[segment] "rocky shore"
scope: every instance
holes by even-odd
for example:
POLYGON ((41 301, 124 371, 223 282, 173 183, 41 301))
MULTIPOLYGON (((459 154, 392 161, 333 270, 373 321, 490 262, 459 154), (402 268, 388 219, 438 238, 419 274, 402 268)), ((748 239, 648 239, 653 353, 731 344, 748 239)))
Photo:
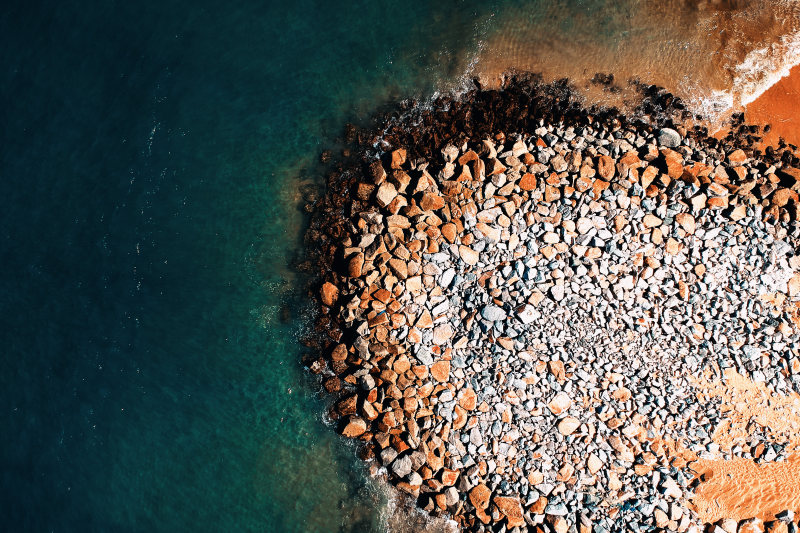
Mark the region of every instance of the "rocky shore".
POLYGON ((734 374, 783 397, 800 392, 800 352, 798 348, 800 162, 787 151, 754 151, 758 130, 737 123, 724 140, 711 139, 701 126, 686 131, 688 117, 680 102, 656 88, 642 88, 643 98, 633 121, 613 111, 584 110, 564 84, 546 85, 527 77, 511 79, 501 91, 477 90, 387 119, 376 133, 352 132, 359 141, 349 160, 329 176, 327 193, 317 204, 308 238, 313 264, 324 272, 313 293, 322 306, 308 364, 336 399, 331 413, 342 435, 361 441, 363 457, 383 467, 390 480, 432 514, 449 515, 468 531, 754 531, 796 528, 792 511, 707 524, 691 498, 702 480, 691 467, 698 459, 746 458, 760 463, 781 460, 800 449, 792 424, 781 426, 738 412, 745 407, 727 404, 719 390, 734 374))

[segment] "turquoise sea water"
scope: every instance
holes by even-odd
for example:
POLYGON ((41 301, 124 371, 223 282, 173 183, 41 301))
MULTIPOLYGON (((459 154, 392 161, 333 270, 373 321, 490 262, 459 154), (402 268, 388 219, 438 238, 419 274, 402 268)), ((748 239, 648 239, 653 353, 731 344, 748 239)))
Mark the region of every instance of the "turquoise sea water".
MULTIPOLYGON (((291 264, 301 251, 303 219, 299 189, 305 183, 321 183, 316 161, 322 149, 336 147, 344 122, 365 122, 371 113, 390 101, 453 89, 508 13, 553 9, 547 2, 276 2, 180 3, 164 1, 6 4, 0 9, 0 89, 3 99, 0 156, 0 423, 5 437, 0 448, 0 522, 7 531, 377 531, 387 529, 387 498, 379 483, 369 479, 350 445, 335 435, 323 420, 326 403, 300 365, 302 331, 313 312, 291 264)), ((565 3, 564 31, 576 32, 570 12, 601 9, 603 1, 565 3)))

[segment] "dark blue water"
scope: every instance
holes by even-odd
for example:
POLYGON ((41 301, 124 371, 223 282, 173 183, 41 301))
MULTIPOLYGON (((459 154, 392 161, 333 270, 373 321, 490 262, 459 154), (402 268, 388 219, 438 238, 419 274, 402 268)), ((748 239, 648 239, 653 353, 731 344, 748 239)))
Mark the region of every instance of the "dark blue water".
POLYGON ((359 122, 391 98, 426 96, 455 77, 477 47, 483 8, 469 8, 458 18, 449 6, 314 2, 175 3, 160 1, 5 5, 0 12, 2 123, 0 154, 0 327, 2 338, 0 425, 3 429, 0 520, 7 531, 371 531, 383 528, 385 499, 348 446, 321 421, 325 406, 301 368, 299 338, 311 312, 291 263, 300 249, 303 220, 297 187, 322 178, 312 173, 321 149, 334 145, 346 121, 359 122), (432 31, 450 13, 446 30, 432 31))

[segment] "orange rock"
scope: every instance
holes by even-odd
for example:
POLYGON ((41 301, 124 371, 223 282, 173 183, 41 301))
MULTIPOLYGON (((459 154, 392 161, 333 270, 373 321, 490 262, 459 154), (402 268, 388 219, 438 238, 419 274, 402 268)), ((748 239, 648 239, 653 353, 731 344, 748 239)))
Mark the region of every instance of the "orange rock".
POLYGON ((469 493, 469 497, 470 501, 476 509, 480 509, 482 510, 487 508, 491 497, 491 491, 486 485, 481 483, 474 487, 469 493))
POLYGON ((347 346, 343 344, 339 344, 332 350, 331 357, 333 361, 345 361, 348 355, 347 346))
POLYGON ((521 190, 530 191, 536 189, 537 185, 537 181, 534 174, 526 173, 519 182, 518 184, 521 190))
POLYGON ((367 428, 367 424, 364 420, 360 418, 355 416, 351 416, 342 431, 342 435, 346 437, 353 438, 357 437, 365 433, 367 428))
POLYGON ((606 180, 610 180, 614 176, 615 172, 615 168, 614 161, 611 157, 605 155, 601 155, 598 159, 597 164, 597 172, 602 178, 606 180))
POLYGON ((728 155, 728 159, 730 163, 739 165, 743 163, 748 159, 744 151, 740 149, 735 150, 735 151, 728 155))
POLYGON ((517 527, 521 527, 525 525, 522 506, 518 498, 499 496, 495 496, 494 501, 495 504, 499 510, 507 519, 507 526, 510 528, 517 527))
POLYGON ((543 514, 546 508, 548 503, 548 499, 544 496, 540 496, 536 502, 532 504, 529 510, 531 514, 539 515, 543 514))
POLYGON ((393 151, 391 155, 391 169, 397 169, 401 168, 404 163, 405 165, 407 155, 407 151, 403 147, 393 151))
POLYGON ((460 472, 457 470, 453 470, 445 468, 442 472, 441 480, 443 484, 447 486, 451 486, 455 484, 459 476, 460 472))
POLYGON ((610 183, 606 181, 598 179, 593 182, 592 188, 595 199, 599 199, 603 191, 609 187, 610 183))
POLYGON ((420 208, 425 211, 433 211, 438 210, 444 207, 445 203, 444 199, 440 196, 434 193, 426 192, 423 196, 419 203, 420 208))
POLYGON ((433 378, 438 382, 443 383, 447 381, 449 377, 450 369, 450 361, 440 360, 432 365, 430 369, 430 373, 433 378))
POLYGON ((679 213, 674 216, 676 222, 690 235, 694 234, 695 230, 695 219, 691 214, 687 213, 679 213))
POLYGON ((712 197, 707 200, 708 205, 710 208, 723 209, 728 207, 728 197, 712 197))
POLYGON ((580 176, 575 182, 575 191, 582 193, 592 188, 593 180, 589 177, 580 176))
POLYGON ((547 405, 548 409, 555 415, 559 415, 564 412, 568 410, 572 404, 572 401, 567 394, 563 392, 559 392, 547 405))
POLYGON ((444 238, 451 244, 455 242, 457 230, 455 224, 451 223, 446 223, 441 228, 441 233, 444 238))
POLYGON ((323 304, 329 307, 333 305, 338 298, 339 290, 337 286, 329 282, 323 284, 321 291, 321 297, 323 304))
POLYGON ((477 403, 477 396, 475 392, 471 387, 463 388, 459 395, 458 402, 460 406, 464 409, 468 411, 475 410, 477 403))

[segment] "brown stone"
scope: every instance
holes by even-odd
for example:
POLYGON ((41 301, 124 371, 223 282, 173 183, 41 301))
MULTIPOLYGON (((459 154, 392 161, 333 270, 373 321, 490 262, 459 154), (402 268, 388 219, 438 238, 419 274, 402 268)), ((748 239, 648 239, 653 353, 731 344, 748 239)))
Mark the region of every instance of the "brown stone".
POLYGON ((433 378, 440 383, 444 383, 448 381, 450 370, 450 361, 444 360, 440 360, 432 365, 430 368, 430 373, 433 378))
POLYGON ((460 471, 456 470, 453 470, 445 468, 442 472, 441 479, 442 484, 446 486, 451 486, 455 484, 458 479, 460 471))
POLYGON ((332 351, 331 357, 333 361, 345 361, 347 357, 348 353, 347 346, 343 344, 338 344, 332 351))
POLYGON ((346 424, 342 430, 342 435, 346 437, 353 438, 357 437, 365 433, 367 429, 367 425, 364 420, 356 416, 351 416, 346 424))
POLYGON ((455 224, 451 223, 446 223, 441 228, 441 233, 444 238, 451 244, 455 242, 457 231, 455 224))
POLYGON ((364 263, 364 255, 362 252, 358 252, 351 257, 348 263, 348 273, 350 277, 356 278, 361 276, 364 263))
POLYGON ((393 151, 391 155, 391 169, 397 169, 401 168, 406 161, 407 156, 407 152, 405 148, 400 148, 393 151))
POLYGON ((323 284, 321 291, 321 299, 323 304, 330 307, 335 303, 338 298, 339 290, 337 286, 329 282, 323 284))
POLYGON ((658 217, 652 214, 648 213, 644 217, 642 222, 645 228, 649 229, 660 226, 662 224, 662 220, 658 217))
POLYGON ((735 151, 728 155, 728 159, 730 163, 739 165, 743 163, 748 159, 744 151, 740 149, 735 150, 735 151))
POLYGON ((419 203, 420 208, 425 211, 433 211, 441 209, 445 206, 445 202, 443 198, 437 194, 426 192, 423 196, 419 203))
POLYGON ((460 256, 463 261, 469 265, 473 266, 477 264, 479 259, 479 253, 471 248, 461 245, 459 249, 460 256))
POLYGON ((477 396, 474 390, 470 387, 465 387, 460 393, 458 398, 458 402, 460 406, 464 409, 468 411, 475 410, 477 403, 477 396))
POLYGON ((499 510, 506 518, 508 528, 521 527, 525 525, 522 507, 519 498, 500 496, 495 496, 493 501, 499 510))
POLYGON ((485 484, 481 483, 472 488, 469 493, 469 500, 476 509, 485 509, 488 507, 491 496, 491 491, 485 484))
POLYGON ((647 166, 641 174, 640 181, 643 189, 647 189, 654 181, 658 174, 658 168, 651 166, 647 166))
POLYGON ((788 204, 790 200, 797 202, 798 200, 798 193, 790 189, 786 188, 779 188, 773 193, 772 197, 772 201, 773 205, 777 205, 779 207, 783 207, 788 204))
POLYGON ((520 188, 525 191, 530 191, 536 189, 537 185, 537 181, 534 174, 526 173, 519 182, 518 184, 520 188))
POLYGON ((689 234, 694 234, 695 230, 695 219, 691 214, 687 213, 679 213, 674 216, 676 222, 689 234))
POLYGON ((545 201, 549 203, 554 201, 560 199, 561 195, 560 190, 556 187, 549 185, 547 185, 545 189, 545 201))
POLYGON ((713 197, 708 199, 707 203, 709 208, 723 209, 728 207, 728 197, 713 197))
POLYGON ((559 421, 557 426, 558 430, 562 435, 566 436, 570 435, 576 431, 580 427, 581 423, 578 419, 574 417, 569 416, 564 418, 559 421))
POLYGON ((610 183, 606 181, 598 179, 593 182, 592 187, 593 193, 595 199, 600 199, 602 192, 609 187, 610 183))
POLYGON ((572 401, 567 394, 563 392, 559 392, 555 397, 548 402, 547 406, 550 411, 555 415, 559 415, 564 412, 568 410, 572 404, 572 401))
POLYGON ((405 280, 408 276, 408 267, 405 261, 395 258, 393 258, 388 261, 389 266, 398 278, 405 280))
POLYGON ((615 166, 614 161, 611 157, 604 155, 600 155, 597 161, 597 172, 604 180, 608 180, 612 179, 615 173, 615 166))

